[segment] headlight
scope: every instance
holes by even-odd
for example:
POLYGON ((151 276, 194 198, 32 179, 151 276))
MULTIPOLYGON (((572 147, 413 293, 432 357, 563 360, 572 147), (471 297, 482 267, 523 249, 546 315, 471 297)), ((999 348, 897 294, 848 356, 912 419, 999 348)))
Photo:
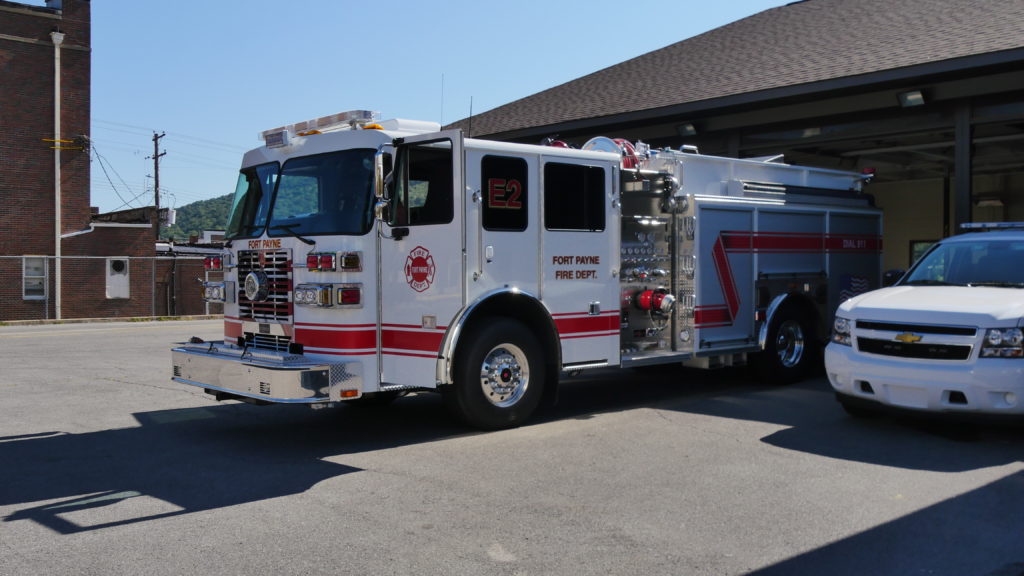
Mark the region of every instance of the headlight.
POLYGON ((328 284, 304 284, 296 287, 293 291, 293 300, 296 305, 320 307, 330 307, 334 305, 332 297, 332 285, 328 284))
POLYGON ((228 303, 233 302, 233 283, 225 282, 207 282, 202 285, 202 296, 204 301, 216 303, 228 303))
POLYGON ((996 357, 1009 358, 1019 358, 1024 357, 1024 334, 1020 328, 1011 328, 1007 329, 987 329, 982 346, 980 356, 984 358, 992 358, 996 357))
POLYGON ((835 343, 848 346, 852 346, 852 340, 850 328, 851 324, 849 320, 838 316, 834 320, 831 340, 835 343))

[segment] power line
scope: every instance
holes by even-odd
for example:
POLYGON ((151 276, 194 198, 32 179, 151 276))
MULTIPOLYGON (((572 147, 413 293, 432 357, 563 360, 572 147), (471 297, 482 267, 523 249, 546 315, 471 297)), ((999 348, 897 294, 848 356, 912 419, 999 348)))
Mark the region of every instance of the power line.
MULTIPOLYGON (((129 205, 130 201, 126 201, 114 184, 107 169, 108 162, 98 151, 94 142, 90 142, 90 147, 93 153, 111 188, 117 196, 123 203, 119 208, 129 205)), ((110 169, 119 178, 126 189, 131 193, 131 188, 124 181, 111 164, 110 169)), ((139 196, 137 196, 131 200, 133 201, 139 196)))
MULTIPOLYGON (((224 151, 236 153, 242 153, 246 151, 246 148, 235 144, 221 142, 187 134, 173 132, 164 132, 167 136, 169 140, 182 140, 195 146, 211 148, 219 148, 224 151)), ((106 124, 119 127, 132 129, 142 133, 151 133, 156 131, 153 129, 126 123, 108 120, 93 118, 94 123, 106 124)), ((102 128, 113 130, 113 128, 102 128)))

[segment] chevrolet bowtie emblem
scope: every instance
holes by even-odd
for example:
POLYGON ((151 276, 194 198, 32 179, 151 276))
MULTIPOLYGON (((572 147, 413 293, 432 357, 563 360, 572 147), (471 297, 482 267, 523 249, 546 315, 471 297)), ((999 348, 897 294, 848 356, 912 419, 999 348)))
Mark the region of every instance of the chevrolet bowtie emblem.
POLYGON ((914 343, 918 342, 922 340, 922 336, 920 335, 908 332, 907 332, 896 335, 894 340, 904 343, 914 343))

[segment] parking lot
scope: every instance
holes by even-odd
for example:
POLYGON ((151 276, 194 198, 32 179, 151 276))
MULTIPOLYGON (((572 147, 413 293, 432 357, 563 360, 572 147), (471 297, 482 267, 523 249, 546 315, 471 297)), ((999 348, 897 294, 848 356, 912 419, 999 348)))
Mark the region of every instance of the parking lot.
POLYGON ((705 372, 671 368, 598 372, 564 381, 560 403, 520 429, 479 434, 450 419, 436 394, 417 394, 382 408, 343 406, 329 409, 225 403, 169 379, 169 346, 194 335, 213 340, 222 332, 219 321, 0 326, 0 574, 463 574, 467 575, 616 574, 896 574, 1015 575, 1024 573, 1024 430, 1001 427, 962 428, 884 419, 855 421, 841 411, 822 376, 793 387, 762 387, 747 380, 741 371, 705 372))

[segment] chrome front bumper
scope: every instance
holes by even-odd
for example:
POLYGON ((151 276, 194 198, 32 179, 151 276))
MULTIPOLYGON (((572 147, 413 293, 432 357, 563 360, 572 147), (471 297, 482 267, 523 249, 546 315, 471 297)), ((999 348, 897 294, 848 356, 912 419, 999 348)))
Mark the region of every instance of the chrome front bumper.
POLYGON ((197 343, 183 343, 172 349, 173 380, 217 392, 273 403, 315 403, 332 402, 359 397, 363 389, 362 364, 357 362, 329 363, 310 359, 302 355, 264 350, 242 348, 220 341, 197 343))

